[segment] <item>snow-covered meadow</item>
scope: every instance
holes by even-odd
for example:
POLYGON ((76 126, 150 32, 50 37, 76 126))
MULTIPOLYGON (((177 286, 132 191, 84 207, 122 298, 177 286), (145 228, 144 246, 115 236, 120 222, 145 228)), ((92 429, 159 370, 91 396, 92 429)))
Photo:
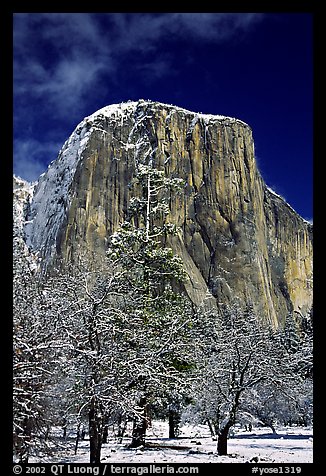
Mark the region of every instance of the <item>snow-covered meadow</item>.
MULTIPOLYGON (((218 456, 216 450, 216 441, 212 440, 208 428, 204 425, 183 425, 178 439, 168 439, 168 423, 161 421, 154 421, 148 431, 147 444, 146 448, 128 449, 130 431, 121 443, 114 437, 109 438, 108 443, 103 445, 102 450, 101 462, 110 463, 215 463, 313 463, 313 432, 311 427, 279 427, 275 435, 269 428, 253 428, 251 432, 238 428, 228 442, 228 456, 218 456)), ((75 443, 74 433, 69 433, 66 445, 67 449, 53 455, 42 458, 42 460, 33 458, 31 462, 89 463, 89 441, 87 437, 79 443, 76 456, 74 450, 75 443)))

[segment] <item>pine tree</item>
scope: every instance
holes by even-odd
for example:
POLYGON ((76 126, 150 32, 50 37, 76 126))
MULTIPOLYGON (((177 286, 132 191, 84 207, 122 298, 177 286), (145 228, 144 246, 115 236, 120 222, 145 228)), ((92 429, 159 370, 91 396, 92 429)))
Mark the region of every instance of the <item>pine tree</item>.
POLYGON ((74 408, 76 418, 87 418, 90 438, 90 463, 99 463, 103 438, 108 419, 118 417, 132 418, 134 422, 131 446, 136 447, 144 444, 147 425, 149 405, 162 394, 166 395, 173 387, 184 384, 185 361, 190 361, 189 348, 191 333, 192 309, 186 297, 178 291, 178 285, 185 277, 181 261, 164 243, 168 234, 176 231, 172 224, 167 223, 168 211, 164 194, 182 183, 177 179, 166 179, 162 173, 149 166, 140 165, 134 184, 139 193, 131 201, 128 218, 118 231, 110 237, 110 245, 106 262, 93 271, 88 270, 87 259, 48 280, 46 294, 51 303, 51 313, 55 312, 58 323, 60 358, 71 386, 67 393, 71 395, 70 408, 74 408))
MULTIPOLYGON (((112 236, 110 254, 114 259, 118 259, 123 269, 128 270, 128 284, 133 294, 132 308, 127 311, 132 315, 135 311, 135 301, 138 316, 141 320, 145 341, 144 345, 138 347, 138 355, 143 353, 144 349, 151 355, 156 355, 156 364, 162 377, 160 391, 179 374, 181 374, 178 348, 184 347, 182 340, 191 317, 191 310, 188 302, 176 290, 186 278, 180 258, 173 254, 173 250, 163 245, 168 235, 178 231, 175 226, 167 222, 169 212, 167 201, 169 195, 182 187, 183 182, 176 178, 166 178, 163 171, 155 169, 151 160, 148 165, 139 164, 135 182, 139 195, 131 200, 131 205, 128 219, 117 233, 112 236), (159 349, 165 339, 166 343, 159 349)), ((136 447, 144 445, 147 423, 147 407, 158 391, 157 383, 153 388, 151 376, 140 376, 132 382, 138 392, 137 404, 139 409, 139 416, 135 418, 131 446, 136 447)))

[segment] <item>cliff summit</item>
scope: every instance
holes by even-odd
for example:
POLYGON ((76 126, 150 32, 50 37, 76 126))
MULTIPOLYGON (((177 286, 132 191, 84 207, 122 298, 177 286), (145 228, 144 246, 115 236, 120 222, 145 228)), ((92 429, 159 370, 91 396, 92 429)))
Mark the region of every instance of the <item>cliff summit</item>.
POLYGON ((58 257, 69 263, 83 248, 100 257, 105 253, 109 237, 125 219, 130 198, 134 192, 132 184, 136 166, 149 161, 168 176, 181 178, 185 181, 184 193, 169 201, 170 212, 169 219, 179 227, 179 234, 171 239, 169 244, 182 259, 189 278, 185 289, 195 304, 201 304, 207 297, 218 306, 224 306, 236 295, 242 303, 252 304, 262 319, 276 327, 289 312, 304 315, 312 308, 312 226, 304 220, 280 197, 267 187, 257 168, 251 127, 242 121, 231 117, 196 113, 177 107, 150 101, 139 100, 105 107, 84 119, 63 146, 58 157, 40 178, 34 189, 24 227, 27 245, 49 264, 58 257))

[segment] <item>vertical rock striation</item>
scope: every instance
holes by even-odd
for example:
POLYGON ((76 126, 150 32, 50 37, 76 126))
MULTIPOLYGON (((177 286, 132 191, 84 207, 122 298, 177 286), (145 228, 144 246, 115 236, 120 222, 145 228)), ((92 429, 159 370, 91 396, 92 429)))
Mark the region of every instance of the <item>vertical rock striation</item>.
POLYGON ((129 199, 135 191, 133 181, 136 164, 145 163, 152 159, 154 166, 165 171, 167 176, 182 177, 185 181, 184 193, 170 199, 170 220, 181 228, 178 235, 170 239, 170 244, 183 260, 189 278, 186 289, 193 302, 199 304, 207 299, 221 307, 236 296, 244 303, 251 303, 264 321, 277 326, 289 312, 308 313, 312 305, 312 226, 301 218, 285 201, 266 186, 257 168, 254 156, 254 144, 250 127, 242 121, 229 117, 198 114, 176 107, 148 101, 138 101, 105 107, 82 121, 62 148, 58 158, 40 178, 35 190, 26 227, 27 244, 34 250, 38 250, 45 262, 49 263, 58 256, 69 262, 83 249, 92 252, 94 257, 104 255, 108 238, 126 217, 129 199))

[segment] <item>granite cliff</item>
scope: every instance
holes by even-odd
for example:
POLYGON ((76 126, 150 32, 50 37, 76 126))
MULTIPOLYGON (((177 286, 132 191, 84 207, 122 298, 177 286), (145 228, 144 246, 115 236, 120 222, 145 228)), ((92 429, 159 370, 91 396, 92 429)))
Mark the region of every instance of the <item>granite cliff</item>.
POLYGON ((85 247, 99 257, 105 253, 108 237, 126 217, 129 199, 134 192, 132 182, 136 163, 147 163, 150 158, 155 167, 165 171, 166 175, 183 178, 186 184, 183 193, 171 199, 169 220, 180 227, 178 235, 170 239, 170 245, 183 260, 189 279, 186 288, 191 299, 197 304, 208 298, 212 305, 222 305, 238 295, 242 302, 252 303, 263 320, 277 326, 290 311, 305 315, 312 307, 312 226, 300 217, 285 201, 266 186, 257 168, 251 128, 242 121, 233 118, 194 113, 177 107, 149 101, 140 101, 105 107, 82 121, 64 145, 57 158, 40 178, 34 190, 26 217, 25 234, 27 245, 41 256, 44 263, 49 264, 58 257, 68 262, 85 247))

